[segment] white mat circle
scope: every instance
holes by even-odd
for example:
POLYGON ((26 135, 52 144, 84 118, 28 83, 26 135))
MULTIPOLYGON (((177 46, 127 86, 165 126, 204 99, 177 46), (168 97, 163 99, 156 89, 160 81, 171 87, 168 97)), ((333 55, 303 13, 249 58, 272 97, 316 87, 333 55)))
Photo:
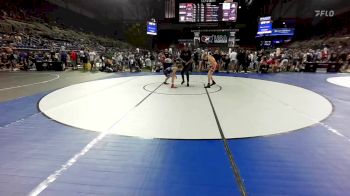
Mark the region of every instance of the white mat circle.
POLYGON ((350 76, 346 76, 348 77, 332 77, 327 79, 327 81, 336 85, 345 87, 350 88, 350 76))
MULTIPOLYGON (((102 132, 108 130, 113 134, 145 138, 190 139, 219 139, 220 135, 217 126, 208 98, 206 94, 193 96, 189 95, 181 96, 176 95, 170 96, 155 93, 148 97, 138 108, 134 106, 150 93, 142 88, 151 83, 160 84, 163 80, 164 76, 139 76, 137 77, 126 77, 88 82, 70 86, 53 92, 44 97, 39 104, 40 110, 49 117, 63 124, 93 131, 102 132)), ((217 83, 222 87, 221 91, 210 94, 212 100, 226 138, 242 138, 278 134, 300 129, 314 124, 326 118, 332 112, 332 107, 328 100, 320 95, 308 90, 291 85, 261 80, 231 77, 215 76, 217 83)), ((206 76, 191 76, 192 80, 202 84, 186 88, 170 89, 170 86, 163 85, 155 92, 168 92, 175 93, 183 90, 187 92, 202 92, 206 76)))

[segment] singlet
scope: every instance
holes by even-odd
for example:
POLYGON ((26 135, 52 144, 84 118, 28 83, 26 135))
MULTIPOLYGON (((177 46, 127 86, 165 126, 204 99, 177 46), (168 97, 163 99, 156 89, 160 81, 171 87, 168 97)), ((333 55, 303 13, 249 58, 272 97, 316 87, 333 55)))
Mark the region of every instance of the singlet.
POLYGON ((171 59, 170 58, 166 58, 164 61, 163 65, 163 69, 165 70, 169 68, 170 67, 172 67, 173 63, 171 59))
POLYGON ((211 66, 217 66, 218 65, 216 60, 215 59, 212 55, 208 55, 208 61, 210 62, 211 66))

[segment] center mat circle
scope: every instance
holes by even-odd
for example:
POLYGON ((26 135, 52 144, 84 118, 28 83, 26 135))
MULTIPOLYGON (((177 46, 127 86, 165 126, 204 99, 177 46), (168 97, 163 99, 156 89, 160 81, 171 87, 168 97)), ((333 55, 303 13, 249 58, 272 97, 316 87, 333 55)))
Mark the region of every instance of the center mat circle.
MULTIPOLYGON (((39 108, 42 113, 58 122, 71 126, 92 131, 143 138, 188 139, 221 139, 217 122, 207 95, 185 96, 166 96, 162 94, 152 93, 143 89, 144 85, 149 90, 161 93, 169 92, 174 93, 203 93, 203 83, 192 83, 193 87, 181 87, 172 90, 169 85, 162 85, 157 89, 164 80, 164 76, 154 75, 146 76, 125 77, 101 80, 78 84, 63 88, 46 95, 39 103, 39 108)), ((306 89, 286 84, 262 80, 234 77, 214 76, 216 83, 222 85, 222 90, 216 93, 209 94, 223 132, 226 138, 242 138, 284 133, 313 125, 328 117, 332 110, 332 106, 328 100, 320 95, 306 89)), ((206 76, 194 75, 190 78, 194 81, 206 81, 206 76)), ((208 89, 215 91, 220 87, 208 89)))
MULTIPOLYGON (((189 86, 187 88, 186 83, 182 85, 180 84, 176 84, 177 89, 174 89, 170 88, 170 83, 169 85, 165 85, 165 84, 160 87, 155 91, 153 90, 155 89, 161 84, 159 83, 151 83, 144 86, 143 89, 149 92, 152 92, 156 94, 169 95, 202 95, 206 94, 206 92, 204 88, 204 83, 202 82, 196 81, 192 81, 189 86)), ((214 85, 207 89, 209 93, 214 93, 218 92, 222 90, 222 87, 219 85, 214 85)))

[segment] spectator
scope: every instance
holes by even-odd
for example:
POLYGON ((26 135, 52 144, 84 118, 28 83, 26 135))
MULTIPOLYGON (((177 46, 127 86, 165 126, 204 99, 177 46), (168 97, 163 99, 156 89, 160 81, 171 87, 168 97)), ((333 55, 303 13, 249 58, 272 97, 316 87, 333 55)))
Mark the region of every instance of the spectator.
POLYGON ((76 51, 72 50, 74 51, 71 51, 70 57, 73 69, 73 70, 77 70, 78 69, 77 66, 78 60, 76 51))
POLYGON ((237 54, 236 50, 234 50, 230 53, 229 58, 230 56, 230 63, 232 68, 234 72, 236 71, 237 61, 237 54))
POLYGON ((238 60, 236 72, 238 73, 240 72, 240 68, 243 67, 244 70, 245 68, 246 59, 244 50, 240 50, 237 55, 237 62, 238 60))
POLYGON ((92 71, 96 65, 95 64, 95 60, 97 55, 96 52, 92 51, 88 53, 89 63, 90 61, 91 66, 90 70, 92 71))
POLYGON ((267 58, 268 57, 264 56, 260 58, 262 59, 260 62, 259 69, 258 73, 260 70, 260 73, 267 73, 269 69, 269 64, 267 60, 267 58))

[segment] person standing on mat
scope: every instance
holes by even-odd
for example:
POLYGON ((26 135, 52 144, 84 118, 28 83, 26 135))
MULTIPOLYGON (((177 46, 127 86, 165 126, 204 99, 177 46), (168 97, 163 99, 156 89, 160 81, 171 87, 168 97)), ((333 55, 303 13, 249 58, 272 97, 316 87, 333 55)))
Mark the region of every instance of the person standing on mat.
POLYGON ((205 54, 204 56, 204 60, 208 60, 209 64, 210 62, 210 67, 208 73, 208 83, 206 87, 205 85, 205 88, 209 88, 217 83, 213 80, 213 75, 218 68, 219 66, 217 62, 213 56, 209 54, 205 54))
POLYGON ((181 60, 183 65, 183 68, 181 72, 182 77, 182 81, 181 85, 185 83, 184 76, 185 72, 186 73, 187 79, 187 87, 189 87, 189 72, 192 68, 192 55, 190 50, 185 46, 181 52, 180 57, 181 60))
POLYGON ((166 85, 170 83, 167 83, 167 82, 169 78, 172 78, 171 83, 172 81, 171 88, 177 88, 174 83, 175 83, 177 67, 178 66, 174 66, 174 63, 172 59, 170 58, 166 58, 163 65, 163 70, 165 77, 166 77, 164 82, 162 83, 166 85))

